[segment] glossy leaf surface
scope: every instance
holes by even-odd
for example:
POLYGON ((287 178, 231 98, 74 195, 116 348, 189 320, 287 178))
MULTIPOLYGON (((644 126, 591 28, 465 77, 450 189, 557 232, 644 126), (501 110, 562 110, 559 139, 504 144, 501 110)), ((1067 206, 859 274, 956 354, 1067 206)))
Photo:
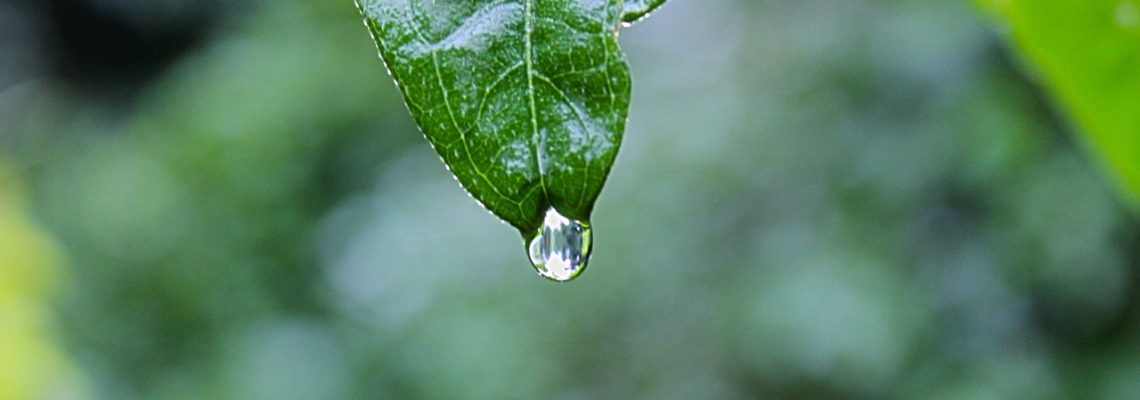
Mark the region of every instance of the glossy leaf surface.
POLYGON ((537 230, 547 209, 554 207, 563 215, 576 220, 587 221, 620 146, 629 105, 630 79, 627 63, 617 41, 617 32, 624 18, 624 3, 614 1, 495 0, 491 1, 361 0, 357 2, 389 71, 400 87, 412 116, 457 179, 477 201, 528 236, 537 230))

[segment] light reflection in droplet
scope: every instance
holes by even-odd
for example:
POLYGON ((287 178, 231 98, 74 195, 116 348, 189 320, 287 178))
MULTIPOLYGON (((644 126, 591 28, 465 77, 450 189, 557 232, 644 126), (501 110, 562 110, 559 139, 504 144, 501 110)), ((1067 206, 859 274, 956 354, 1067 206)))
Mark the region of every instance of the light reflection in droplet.
POLYGON ((528 252, 532 263, 540 275, 549 279, 560 282, 566 282, 574 279, 586 268, 592 249, 592 230, 588 222, 584 222, 572 220, 562 215, 552 207, 546 213, 543 225, 528 244, 528 252))

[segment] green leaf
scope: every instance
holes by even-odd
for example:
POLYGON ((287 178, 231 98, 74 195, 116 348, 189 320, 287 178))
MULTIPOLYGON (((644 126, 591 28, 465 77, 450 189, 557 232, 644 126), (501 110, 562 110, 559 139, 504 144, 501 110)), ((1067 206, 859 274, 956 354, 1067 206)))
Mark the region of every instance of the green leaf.
POLYGON ((665 0, 626 0, 623 7, 624 12, 622 20, 627 23, 632 23, 646 16, 655 9, 665 3, 665 0))
MULTIPOLYGON (((541 224, 546 210, 553 207, 566 217, 587 222, 615 158, 622 138, 630 99, 630 77, 625 57, 618 44, 617 33, 624 16, 624 4, 617 0, 358 0, 357 4, 417 124, 463 187, 489 210, 530 237, 541 224)), ((637 10, 648 11, 648 3, 637 10)))
POLYGON ((1039 74, 1043 82, 1074 121, 1088 149, 1099 156, 1132 206, 1140 206, 1140 87, 1140 3, 1136 0, 980 0, 981 5, 991 11, 1008 26, 1011 39, 1032 69, 1039 74))

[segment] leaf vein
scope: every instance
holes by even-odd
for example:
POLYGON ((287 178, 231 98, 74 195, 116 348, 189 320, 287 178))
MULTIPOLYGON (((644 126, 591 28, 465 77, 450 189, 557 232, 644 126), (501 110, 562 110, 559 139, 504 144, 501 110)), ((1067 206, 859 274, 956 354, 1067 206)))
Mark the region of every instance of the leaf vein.
MULTIPOLYGON (((467 159, 475 173, 489 186, 492 191, 503 199, 511 203, 521 206, 521 201, 516 201, 503 193, 479 166, 472 156, 471 151, 466 136, 465 130, 460 127, 458 121, 455 116, 451 103, 449 91, 444 82, 440 68, 438 58, 438 51, 432 48, 429 52, 432 59, 434 70, 434 74, 443 96, 444 104, 453 127, 460 136, 464 151, 467 159)), ((414 32, 425 45, 430 45, 430 41, 425 37, 419 27, 412 23, 411 27, 414 32)), ((416 1, 410 1, 413 21, 417 12, 416 1)))

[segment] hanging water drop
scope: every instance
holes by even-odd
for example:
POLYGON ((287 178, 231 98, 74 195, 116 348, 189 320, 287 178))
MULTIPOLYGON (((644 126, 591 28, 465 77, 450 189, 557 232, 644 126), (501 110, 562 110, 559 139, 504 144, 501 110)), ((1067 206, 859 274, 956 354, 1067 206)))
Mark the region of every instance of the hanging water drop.
POLYGON ((592 230, 588 222, 583 222, 572 220, 562 215, 552 207, 546 213, 543 225, 529 242, 528 246, 531 262, 540 275, 549 279, 560 282, 566 282, 575 278, 586 268, 592 249, 592 230))

